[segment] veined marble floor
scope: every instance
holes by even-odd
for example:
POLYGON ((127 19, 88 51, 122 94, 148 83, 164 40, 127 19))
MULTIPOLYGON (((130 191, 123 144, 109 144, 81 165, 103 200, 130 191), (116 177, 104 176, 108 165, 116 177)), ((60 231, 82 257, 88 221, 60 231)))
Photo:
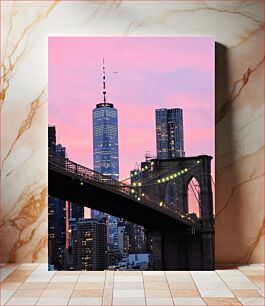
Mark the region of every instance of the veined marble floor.
POLYGON ((235 266, 219 266, 216 271, 146 271, 142 272, 102 271, 97 272, 89 271, 60 271, 52 272, 47 270, 47 264, 8 264, 1 266, 1 305, 102 305, 203 305, 264 305, 264 264, 258 264, 235 266))

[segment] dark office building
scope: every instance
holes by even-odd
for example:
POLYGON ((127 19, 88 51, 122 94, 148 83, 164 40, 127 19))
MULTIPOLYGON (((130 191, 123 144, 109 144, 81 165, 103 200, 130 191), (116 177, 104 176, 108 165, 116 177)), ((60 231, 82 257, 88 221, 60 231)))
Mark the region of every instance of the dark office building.
POLYGON ((103 270, 107 268, 107 232, 106 223, 93 219, 69 219, 69 231, 68 264, 70 270, 103 270))
MULTIPOLYGON (((64 200, 59 199, 49 196, 48 199, 48 261, 50 265, 53 265, 56 270, 60 270, 64 269, 64 255, 66 243, 66 206, 64 200)), ((56 145, 56 130, 54 126, 48 127, 48 150, 49 156, 54 155, 60 157, 66 157, 66 148, 61 145, 60 144, 56 145)))
POLYGON ((69 206, 69 215, 68 213, 69 219, 70 219, 74 218, 78 220, 79 219, 84 218, 84 206, 76 204, 77 203, 71 203, 70 201, 69 206))
POLYGON ((156 110, 156 135, 157 157, 159 159, 167 159, 179 157, 185 157, 184 146, 184 142, 183 119, 183 113, 182 109, 177 108, 171 109, 161 108, 156 110))
POLYGON ((48 152, 49 156, 52 155, 54 155, 56 151, 56 130, 55 126, 49 126, 48 129, 48 152))
POLYGON ((145 229, 141 226, 128 221, 120 221, 118 225, 118 229, 119 241, 120 250, 123 254, 144 253, 146 250, 146 244, 145 246, 146 240, 144 230, 145 229))
POLYGON ((48 196, 48 254, 49 264, 54 266, 55 270, 60 270, 64 269, 64 253, 66 242, 66 218, 65 201, 60 199, 55 198, 48 196))

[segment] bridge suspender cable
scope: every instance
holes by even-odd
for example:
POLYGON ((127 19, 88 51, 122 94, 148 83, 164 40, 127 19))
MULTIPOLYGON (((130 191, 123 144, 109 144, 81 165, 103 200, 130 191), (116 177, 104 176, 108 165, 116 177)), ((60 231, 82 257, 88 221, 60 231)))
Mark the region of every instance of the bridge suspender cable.
POLYGON ((215 183, 211 174, 211 180, 214 186, 215 186, 215 183))
POLYGON ((196 187, 192 181, 191 179, 190 183, 191 189, 195 197, 198 204, 199 206, 199 198, 197 197, 198 195, 196 192, 196 187))

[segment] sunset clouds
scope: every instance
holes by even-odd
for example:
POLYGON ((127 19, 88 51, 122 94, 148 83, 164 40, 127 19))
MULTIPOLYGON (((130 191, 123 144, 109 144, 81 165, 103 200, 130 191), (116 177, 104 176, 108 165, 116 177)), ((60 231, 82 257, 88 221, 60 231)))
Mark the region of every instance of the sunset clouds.
POLYGON ((104 56, 106 65, 107 98, 118 110, 119 134, 120 177, 127 176, 136 163, 144 160, 144 155, 147 150, 156 155, 155 132, 155 108, 183 108, 184 126, 184 139, 186 156, 202 154, 214 155, 214 40, 209 37, 138 37, 134 38, 124 37, 107 38, 87 37, 51 37, 49 41, 49 124, 57 127, 57 141, 67 147, 68 158, 92 168, 93 162, 92 133, 92 110, 102 99, 102 60, 104 56))

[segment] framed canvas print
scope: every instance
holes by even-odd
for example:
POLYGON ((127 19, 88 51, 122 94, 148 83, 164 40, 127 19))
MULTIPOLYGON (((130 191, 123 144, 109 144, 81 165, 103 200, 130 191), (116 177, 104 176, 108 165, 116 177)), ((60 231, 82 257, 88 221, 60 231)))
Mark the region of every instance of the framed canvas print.
POLYGON ((214 40, 210 37, 50 37, 48 42, 49 60, 48 192, 49 235, 48 246, 49 270, 119 270, 123 271, 154 270, 214 270, 214 72, 214 40))

